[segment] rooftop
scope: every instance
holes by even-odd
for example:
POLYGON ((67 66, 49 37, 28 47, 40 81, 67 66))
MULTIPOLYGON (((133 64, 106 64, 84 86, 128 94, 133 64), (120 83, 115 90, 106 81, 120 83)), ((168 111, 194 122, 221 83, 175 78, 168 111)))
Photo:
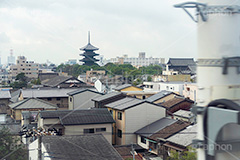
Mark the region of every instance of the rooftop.
POLYGON ((113 89, 119 91, 121 90, 132 86, 131 84, 130 84, 124 84, 119 86, 115 88, 113 89))
POLYGON ((71 88, 63 89, 53 88, 50 88, 46 89, 31 89, 21 90, 23 97, 24 98, 36 97, 39 98, 45 98, 52 97, 50 98, 59 97, 68 97, 67 93, 74 91, 78 90, 76 89, 78 88, 73 88, 69 89, 71 88))
POLYGON ((75 159, 82 160, 122 160, 121 156, 118 153, 108 141, 101 135, 93 134, 95 135, 89 135, 67 136, 44 136, 42 139, 43 144, 52 160, 64 159, 67 160, 77 160, 75 159))
POLYGON ((97 102, 106 100, 117 96, 124 95, 122 93, 118 92, 113 92, 106 94, 92 99, 93 101, 97 101, 97 102))
POLYGON ((127 98, 124 98, 120 100, 107 104, 106 107, 107 107, 119 110, 125 110, 132 107, 137 105, 140 104, 145 103, 145 101, 143 100, 138 99, 129 97, 125 97, 127 98))
POLYGON ((193 103, 193 101, 189 99, 175 97, 165 102, 159 104, 162 106, 169 109, 170 108, 183 102, 186 102, 193 103))
POLYGON ((165 90, 161 91, 155 94, 154 95, 147 98, 146 101, 151 102, 153 102, 165 97, 166 96, 170 95, 171 94, 177 94, 175 93, 170 91, 166 91, 165 90))
POLYGON ((195 64, 195 63, 193 58, 170 58, 167 64, 169 64, 171 66, 187 66, 191 64, 195 64))
POLYGON ((10 91, 4 91, 6 90, 2 91, 4 90, 0 90, 0 99, 10 99, 11 97, 10 91))
POLYGON ((86 88, 88 89, 84 88, 82 88, 68 93, 67 94, 71 96, 82 93, 83 92, 89 91, 90 92, 94 92, 94 93, 102 95, 102 93, 96 91, 96 89, 92 88, 94 89, 90 89, 86 88))
POLYGON ((46 101, 35 98, 30 98, 22 100, 21 101, 10 104, 9 107, 13 109, 57 109, 57 106, 51 103, 46 102, 46 101))
POLYGON ((187 127, 187 128, 176 134, 168 138, 167 140, 174 143, 184 146, 188 146, 192 144, 192 140, 197 138, 197 124, 193 125, 191 125, 187 127))
POLYGON ((115 122, 112 117, 112 116, 109 111, 105 108, 103 109, 89 109, 73 110, 75 111, 70 110, 66 110, 48 111, 41 111, 40 113, 40 117, 44 119, 49 118, 59 118, 62 125, 74 125, 93 124, 111 123, 115 123, 115 122))
POLYGON ((189 118, 194 117, 194 114, 190 111, 183 110, 179 110, 176 112, 172 114, 178 116, 185 118, 189 118))
POLYGON ((42 84, 49 87, 56 87, 62 83, 69 80, 70 82, 70 80, 75 81, 71 83, 83 83, 83 84, 85 83, 81 81, 76 78, 75 78, 72 76, 56 76, 53 78, 44 80, 43 82, 42 80, 42 84))

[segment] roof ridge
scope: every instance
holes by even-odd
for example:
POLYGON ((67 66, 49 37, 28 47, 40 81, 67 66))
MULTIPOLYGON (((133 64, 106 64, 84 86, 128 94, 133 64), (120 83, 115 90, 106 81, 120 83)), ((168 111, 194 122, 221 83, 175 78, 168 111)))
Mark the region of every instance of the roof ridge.
MULTIPOLYGON (((25 103, 32 98, 26 98, 28 99, 24 99, 20 101, 14 103, 23 102, 21 103, 20 103, 13 108, 13 109, 25 103)), ((13 102, 12 104, 14 104, 13 102)))

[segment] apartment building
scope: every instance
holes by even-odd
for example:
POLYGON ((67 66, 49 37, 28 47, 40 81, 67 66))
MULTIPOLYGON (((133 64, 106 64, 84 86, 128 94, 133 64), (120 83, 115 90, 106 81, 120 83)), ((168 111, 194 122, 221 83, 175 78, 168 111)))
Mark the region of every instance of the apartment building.
POLYGON ((15 79, 18 74, 21 73, 25 73, 25 76, 29 78, 38 78, 39 68, 39 64, 35 63, 33 62, 35 61, 27 61, 27 58, 24 56, 18 56, 16 63, 16 65, 12 65, 10 68, 9 74, 10 78, 11 79, 15 79))

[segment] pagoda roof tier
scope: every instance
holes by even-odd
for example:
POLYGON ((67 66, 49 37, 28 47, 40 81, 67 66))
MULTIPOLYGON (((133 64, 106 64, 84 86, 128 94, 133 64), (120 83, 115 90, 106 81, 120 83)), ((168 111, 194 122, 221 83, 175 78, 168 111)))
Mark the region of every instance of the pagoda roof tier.
POLYGON ((85 61, 100 61, 98 59, 92 58, 86 58, 86 57, 80 60, 80 61, 84 62, 85 61))
POLYGON ((80 49, 80 50, 89 51, 99 50, 100 49, 94 46, 90 43, 87 44, 87 45, 81 48, 80 49))
POLYGON ((85 52, 81 54, 78 55, 83 56, 98 56, 99 54, 92 52, 85 52))

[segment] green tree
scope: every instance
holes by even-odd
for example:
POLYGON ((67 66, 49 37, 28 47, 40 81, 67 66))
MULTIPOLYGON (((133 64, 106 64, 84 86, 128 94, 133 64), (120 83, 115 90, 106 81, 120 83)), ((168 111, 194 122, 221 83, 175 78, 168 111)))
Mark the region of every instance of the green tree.
POLYGON ((4 127, 0 128, 0 159, 13 160, 26 160, 28 157, 28 152, 26 146, 20 142, 20 139, 10 133, 9 129, 8 129, 4 127))
POLYGON ((38 78, 39 79, 35 79, 30 82, 35 85, 40 85, 41 83, 40 79, 38 78))
POLYGON ((27 82, 28 84, 27 79, 27 78, 24 73, 19 73, 16 77, 16 81, 10 84, 10 86, 14 88, 15 89, 24 88, 25 87, 26 89, 27 85, 27 82))
POLYGON ((195 149, 191 147, 186 148, 189 150, 182 152, 171 151, 171 156, 167 159, 170 160, 197 160, 197 158, 196 149, 195 149))
POLYGON ((148 76, 147 79, 148 82, 151 82, 152 81, 152 77, 150 76, 148 76))

